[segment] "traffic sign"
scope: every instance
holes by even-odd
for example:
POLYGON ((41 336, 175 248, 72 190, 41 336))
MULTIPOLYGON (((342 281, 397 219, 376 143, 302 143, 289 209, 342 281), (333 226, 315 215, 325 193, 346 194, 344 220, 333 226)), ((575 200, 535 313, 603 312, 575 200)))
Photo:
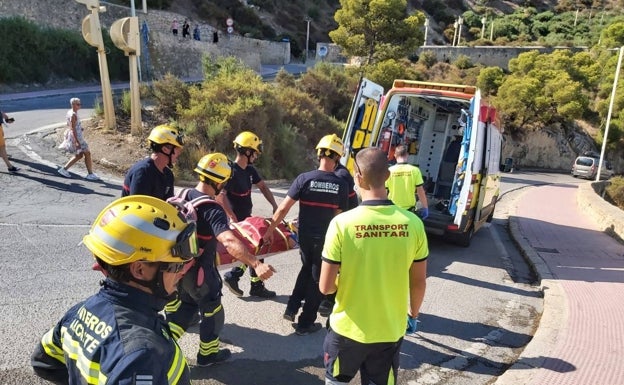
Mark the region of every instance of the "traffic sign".
POLYGON ((229 34, 233 33, 234 30, 233 27, 229 26, 227 29, 227 31, 229 34))
POLYGON ((233 19, 232 18, 228 18, 226 21, 226 25, 229 27, 231 27, 234 23, 233 19))

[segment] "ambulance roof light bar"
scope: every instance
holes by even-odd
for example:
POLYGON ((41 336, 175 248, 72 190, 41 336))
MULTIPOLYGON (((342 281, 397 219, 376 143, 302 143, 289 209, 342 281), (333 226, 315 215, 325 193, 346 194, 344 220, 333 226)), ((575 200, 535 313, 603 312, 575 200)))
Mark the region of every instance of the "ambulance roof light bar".
POLYGON ((469 94, 475 94, 477 88, 473 86, 451 84, 447 84, 426 82, 415 81, 409 80, 395 80, 393 84, 393 88, 413 88, 435 90, 444 91, 448 91, 457 92, 469 94))

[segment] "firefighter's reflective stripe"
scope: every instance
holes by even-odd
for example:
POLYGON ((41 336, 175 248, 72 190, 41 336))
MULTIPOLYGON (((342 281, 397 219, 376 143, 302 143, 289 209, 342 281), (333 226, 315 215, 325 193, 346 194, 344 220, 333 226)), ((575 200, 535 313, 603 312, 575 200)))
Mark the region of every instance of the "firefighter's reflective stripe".
POLYGON ((172 313, 178 310, 182 303, 179 299, 175 299, 167 303, 167 304, 164 309, 167 313, 172 313))
POLYGON ((61 347, 57 346, 54 342, 53 337, 54 333, 54 329, 50 329, 42 338, 41 343, 44 350, 50 357, 52 357, 65 364, 65 358, 64 353, 61 347))
POLYGON ((175 342, 175 352, 172 363, 167 373, 168 382, 172 385, 177 384, 181 377, 184 372, 186 365, 186 361, 184 355, 181 350, 178 344, 175 342))
POLYGON ((215 338, 217 339, 207 342, 200 342, 199 353, 200 355, 207 356, 211 354, 215 354, 219 352, 219 338, 215 338))
POLYGON ((172 336, 176 341, 185 333, 185 329, 182 328, 182 327, 175 323, 171 322, 168 323, 170 324, 168 324, 171 331, 172 336))
POLYGON ((106 384, 107 378, 100 370, 100 364, 89 360, 84 354, 79 341, 74 340, 66 327, 62 327, 61 332, 64 353, 75 362, 76 367, 80 372, 83 377, 88 384, 106 384))

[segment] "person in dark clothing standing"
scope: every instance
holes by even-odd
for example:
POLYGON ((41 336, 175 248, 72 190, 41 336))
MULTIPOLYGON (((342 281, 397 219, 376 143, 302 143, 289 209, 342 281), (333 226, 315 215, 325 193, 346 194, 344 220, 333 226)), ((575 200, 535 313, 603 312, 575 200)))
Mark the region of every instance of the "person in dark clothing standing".
POLYGON ((174 196, 174 176, 171 169, 181 152, 183 147, 183 136, 174 128, 167 125, 161 125, 152 129, 148 139, 151 151, 150 156, 135 163, 126 174, 122 188, 121 196, 136 195, 149 195, 164 200, 174 196))
POLYGON ((283 318, 292 322, 296 335, 305 335, 318 331, 323 327, 320 323, 315 323, 319 306, 323 298, 318 286, 320 273, 321 255, 325 234, 330 221, 334 216, 348 208, 348 183, 334 173, 335 168, 344 152, 342 141, 334 134, 324 136, 319 142, 316 148, 320 164, 318 169, 300 174, 291 185, 288 191, 287 196, 281 203, 272 218, 272 222, 263 238, 264 242, 271 242, 274 228, 282 221, 296 201, 299 201, 299 240, 302 265, 293 290, 284 313, 283 318), (305 300, 302 313, 298 318, 298 322, 294 323, 297 314, 302 305, 305 300))
MULTIPOLYGON (((251 195, 252 187, 256 186, 271 205, 274 213, 277 208, 277 204, 271 191, 265 183, 253 165, 262 152, 262 142, 258 136, 251 132, 246 131, 239 134, 233 142, 237 153, 236 158, 233 164, 232 176, 221 193, 217 197, 217 201, 221 203, 226 212, 233 222, 242 221, 252 215, 253 204, 251 195)), ((224 282, 231 292, 240 297, 245 293, 238 286, 239 279, 244 275, 247 265, 233 268, 224 275, 224 282)), ((275 297, 276 293, 266 288, 263 282, 257 275, 253 268, 248 268, 251 280, 250 295, 261 298, 270 298, 275 297)))
POLYGON ((48 381, 59 384, 168 384, 191 385, 190 372, 184 355, 163 318, 159 313, 174 294, 185 263, 197 255, 195 222, 186 222, 172 205, 153 197, 145 196, 131 196, 117 199, 102 210, 83 241, 107 275, 98 293, 72 307, 53 328, 44 335, 30 358, 35 374, 48 381))

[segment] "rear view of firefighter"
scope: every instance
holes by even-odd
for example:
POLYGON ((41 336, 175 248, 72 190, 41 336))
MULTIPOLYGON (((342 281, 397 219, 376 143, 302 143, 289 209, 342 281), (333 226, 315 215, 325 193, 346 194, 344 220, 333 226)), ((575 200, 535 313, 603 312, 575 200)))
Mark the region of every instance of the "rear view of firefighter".
POLYGON ((283 200, 272 218, 272 222, 263 237, 264 241, 270 243, 273 238, 273 230, 285 217, 293 205, 299 200, 299 213, 298 217, 300 253, 302 266, 299 272, 291 295, 282 318, 292 322, 296 334, 302 336, 319 331, 322 327, 321 323, 316 322, 318 309, 323 298, 318 286, 321 266, 321 253, 326 232, 330 222, 335 215, 348 209, 348 183, 334 173, 336 166, 344 152, 343 142, 334 134, 323 136, 316 147, 319 164, 318 169, 300 174, 292 183, 287 193, 287 197, 283 200), (301 308, 301 314, 296 318, 301 308))
POLYGON ((221 302, 222 292, 222 282, 216 264, 217 241, 221 243, 234 258, 254 268, 262 280, 270 278, 274 271, 272 267, 257 260, 230 229, 225 211, 214 199, 220 192, 231 175, 231 169, 227 157, 219 152, 202 156, 194 171, 199 175, 199 181, 195 188, 189 190, 183 198, 188 202, 204 197, 201 204, 194 204, 197 220, 198 243, 201 254, 192 267, 185 275, 179 285, 179 298, 167 304, 165 309, 170 328, 175 338, 180 338, 191 324, 194 316, 199 311, 201 315, 200 330, 200 343, 197 359, 197 366, 208 366, 227 360, 231 355, 230 349, 220 349, 219 335, 224 325, 224 310, 221 302))
POLYGON ((61 384, 190 384, 190 372, 183 353, 170 332, 168 325, 159 313, 174 294, 185 263, 198 254, 195 223, 184 220, 172 205, 153 197, 137 195, 118 199, 110 204, 100 213, 83 241, 107 275, 98 293, 72 307, 53 328, 45 334, 32 355, 31 362, 36 374, 49 381, 61 384))
POLYGON ((150 156, 139 161, 132 166, 128 171, 125 177, 122 189, 122 196, 135 195, 149 195, 164 200, 173 196, 174 192, 174 175, 171 169, 182 151, 183 145, 183 137, 178 130, 168 125, 161 125, 152 129, 148 138, 151 152, 150 156))
MULTIPOLYGON (((252 132, 246 131, 236 136, 233 142, 237 155, 233 165, 232 176, 217 199, 223 206, 229 217, 235 222, 242 221, 251 216, 253 206, 251 193, 252 187, 256 186, 271 205, 274 213, 277 208, 277 204, 271 191, 265 183, 253 165, 262 152, 262 140, 252 132)), ((243 296, 244 292, 239 287, 238 283, 248 266, 242 265, 233 268, 224 275, 224 282, 231 292, 238 296, 243 296)), ((249 295, 265 299, 275 297, 276 293, 267 289, 252 267, 249 270, 251 282, 249 295)))

